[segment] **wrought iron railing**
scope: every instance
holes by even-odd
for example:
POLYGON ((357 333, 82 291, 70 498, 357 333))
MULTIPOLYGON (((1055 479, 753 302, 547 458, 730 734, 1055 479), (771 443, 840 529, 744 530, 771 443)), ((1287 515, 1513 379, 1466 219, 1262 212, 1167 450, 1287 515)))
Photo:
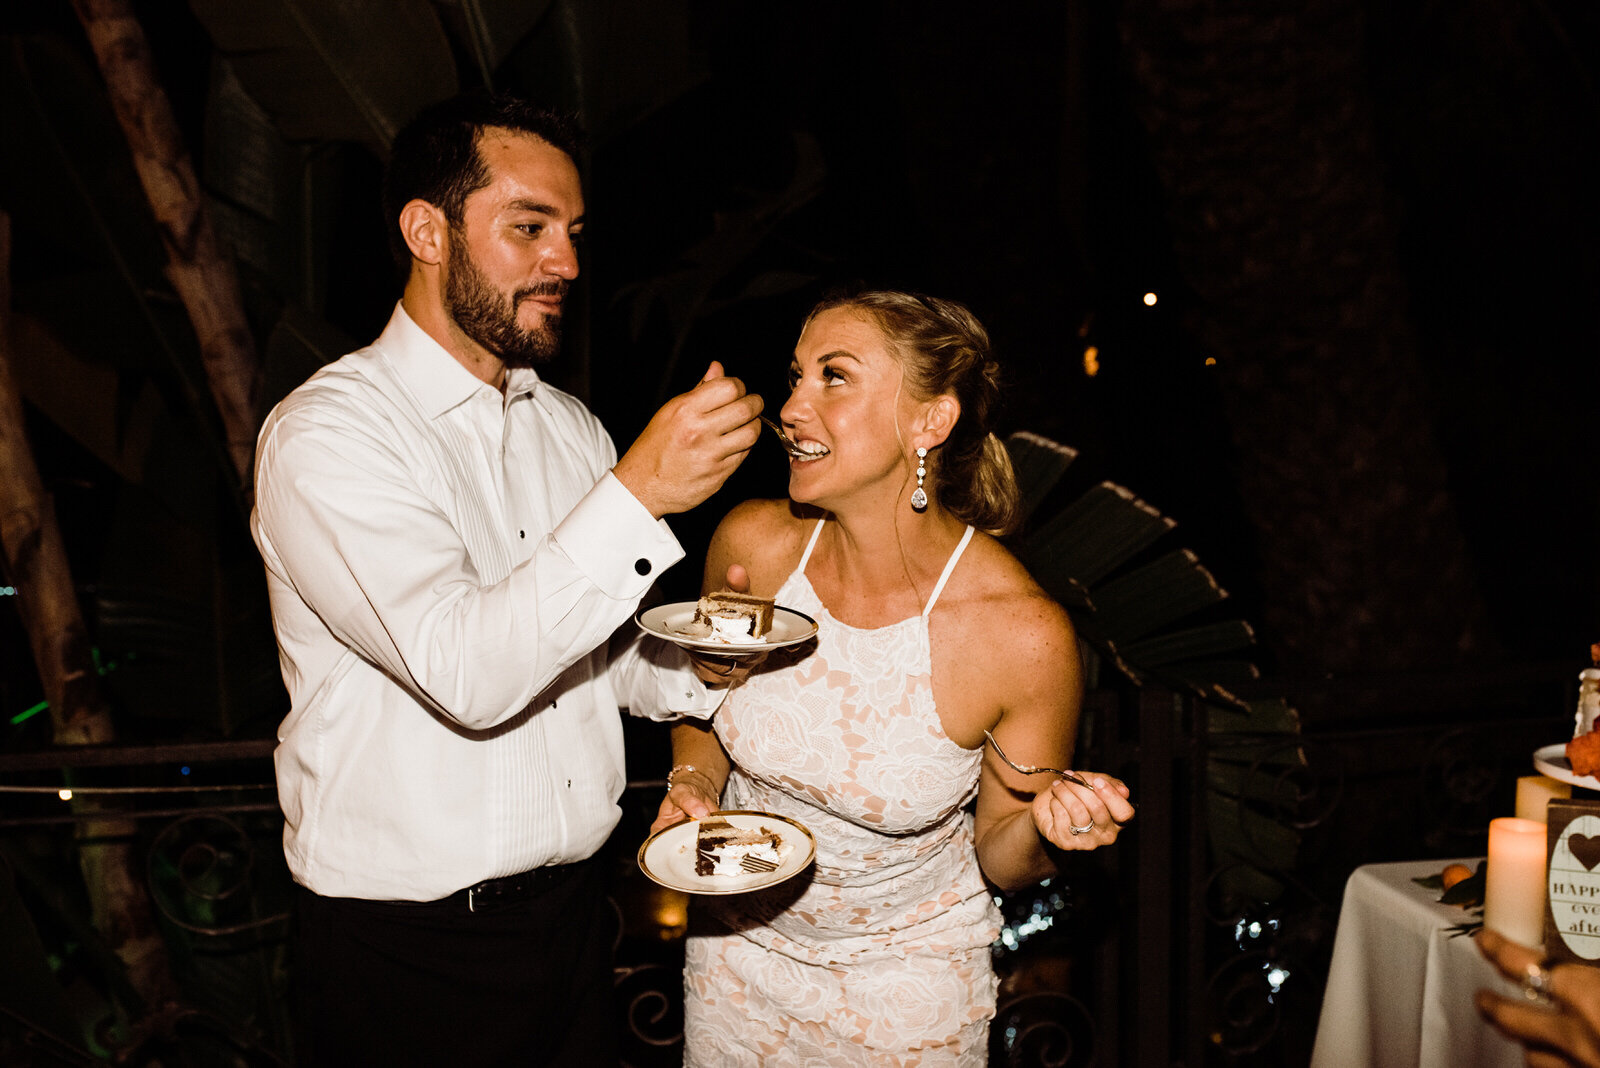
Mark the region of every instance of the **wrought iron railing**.
MULTIPOLYGON (((1207 705, 1152 686, 1096 690, 1086 704, 1087 731, 1076 763, 1125 777, 1134 789, 1139 816, 1114 848, 1066 859, 1062 877, 1037 890, 1003 898, 1007 936, 995 949, 1002 998, 991 1033, 992 1065, 1098 1068, 1302 1064, 1309 1052, 1344 879, 1361 862, 1471 853, 1482 848, 1489 816, 1501 814, 1532 750, 1571 722, 1560 672, 1546 672, 1497 712, 1419 689, 1392 688, 1359 726, 1315 725, 1292 737, 1210 731, 1207 705), (1272 899, 1239 897, 1236 863, 1213 848, 1217 766, 1225 765, 1257 781, 1245 834, 1291 829, 1296 850, 1268 874, 1282 888, 1272 899)), ((185 1000, 112 1031, 68 1033, 40 1004, 0 997, 0 1064, 9 1051, 25 1051, 28 1064, 158 1063, 181 1047, 191 1063, 287 1064, 283 998, 289 882, 279 848, 281 821, 271 795, 270 740, 0 754, 0 862, 0 936, 17 952, 44 955, 31 963, 63 986, 107 990, 115 961, 94 947, 79 895, 40 858, 68 859, 76 816, 49 796, 64 781, 84 790, 97 769, 121 768, 124 779, 149 781, 178 764, 229 769, 228 789, 126 795, 122 815, 136 822, 151 894, 184 981, 185 1000)), ((631 860, 665 784, 643 779, 629 784, 623 821, 613 842, 619 922, 616 980, 626 1062, 636 1068, 678 1064, 681 1052, 681 962, 689 901, 644 879, 631 860)))

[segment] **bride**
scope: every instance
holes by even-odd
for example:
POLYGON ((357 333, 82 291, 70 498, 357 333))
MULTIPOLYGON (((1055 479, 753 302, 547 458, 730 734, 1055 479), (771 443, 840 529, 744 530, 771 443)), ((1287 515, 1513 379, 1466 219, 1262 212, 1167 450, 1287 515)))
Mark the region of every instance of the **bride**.
POLYGON ((1055 874, 1053 853, 1111 845, 1134 814, 1126 784, 1105 774, 1080 772, 1087 785, 1010 770, 984 743, 987 729, 1010 756, 1033 765, 1070 768, 1082 689, 1077 643, 1068 616, 995 538, 1013 524, 1018 492, 1003 445, 987 428, 999 378, 984 328, 961 304, 902 292, 872 291, 824 299, 807 317, 794 353, 781 423, 804 454, 790 460, 789 500, 748 501, 730 512, 713 536, 704 573, 815 617, 817 642, 775 652, 737 683, 709 725, 686 722, 673 727, 673 768, 654 830, 722 808, 762 810, 793 818, 813 831, 818 851, 811 871, 763 891, 695 900, 685 963, 685 1065, 984 1064, 997 984, 989 956, 1000 922, 988 883, 1012 890, 1055 874))

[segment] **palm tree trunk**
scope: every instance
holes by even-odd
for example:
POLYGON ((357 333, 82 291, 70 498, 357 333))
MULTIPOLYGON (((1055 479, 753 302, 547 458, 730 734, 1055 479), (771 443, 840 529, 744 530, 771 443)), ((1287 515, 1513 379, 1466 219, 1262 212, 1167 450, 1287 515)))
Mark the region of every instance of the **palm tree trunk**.
MULTIPOLYGON (((28 637, 51 713, 54 742, 61 746, 103 744, 115 739, 109 710, 102 698, 60 533, 24 432, 21 398, 12 372, 10 282, 10 217, 0 211, 0 548, 28 637)), ((146 1004, 126 1007, 135 1012, 170 1001, 174 990, 164 942, 156 925, 133 844, 134 823, 108 812, 108 818, 79 823, 79 859, 91 905, 93 924, 127 968, 129 982, 146 1004)), ((95 811, 94 802, 79 798, 72 803, 76 812, 95 811)))
POLYGON ((248 502, 257 425, 256 404, 259 393, 259 365, 233 260, 222 247, 210 218, 191 158, 183 143, 169 100, 156 78, 148 42, 128 0, 72 0, 99 63, 116 116, 123 130, 168 256, 166 274, 186 310, 198 340, 203 364, 221 419, 227 450, 248 502))

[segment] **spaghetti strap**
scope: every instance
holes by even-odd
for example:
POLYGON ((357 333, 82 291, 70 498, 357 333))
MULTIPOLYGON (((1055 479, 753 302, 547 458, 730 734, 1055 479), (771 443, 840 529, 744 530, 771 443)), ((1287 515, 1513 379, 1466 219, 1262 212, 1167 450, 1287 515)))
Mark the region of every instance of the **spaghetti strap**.
POLYGON ((806 567, 825 522, 825 517, 819 519, 815 525, 811 536, 795 569, 795 573, 804 573, 806 567))
POLYGON ((969 523, 962 537, 947 562, 922 612, 924 618, 928 616, 945 586, 956 565, 973 536, 974 529, 969 523))

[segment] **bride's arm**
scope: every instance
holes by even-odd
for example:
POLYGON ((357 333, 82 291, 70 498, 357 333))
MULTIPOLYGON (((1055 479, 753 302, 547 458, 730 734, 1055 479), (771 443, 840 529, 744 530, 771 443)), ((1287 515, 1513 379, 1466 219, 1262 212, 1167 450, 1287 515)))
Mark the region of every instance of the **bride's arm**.
POLYGON ((674 725, 672 731, 673 768, 669 775, 669 789, 659 808, 657 817, 651 828, 652 833, 686 818, 701 819, 718 808, 732 765, 709 722, 684 720, 674 725))
MULTIPOLYGON (((1086 850, 1112 843, 1134 813, 1125 783, 1094 771, 1079 773, 1091 784, 1087 789, 1046 774, 1024 775, 1006 766, 986 744, 978 793, 975 831, 979 864, 988 880, 1005 889, 1023 888, 1056 873, 1046 842, 1066 850, 1086 850)), ((1082 678, 1076 639, 1066 612, 1042 594, 1016 600, 1011 624, 1003 631, 987 628, 987 632, 1007 635, 1002 648, 968 654, 993 666, 988 674, 1000 712, 991 730, 1008 755, 1020 763, 1070 769, 1082 696, 1082 678)))

